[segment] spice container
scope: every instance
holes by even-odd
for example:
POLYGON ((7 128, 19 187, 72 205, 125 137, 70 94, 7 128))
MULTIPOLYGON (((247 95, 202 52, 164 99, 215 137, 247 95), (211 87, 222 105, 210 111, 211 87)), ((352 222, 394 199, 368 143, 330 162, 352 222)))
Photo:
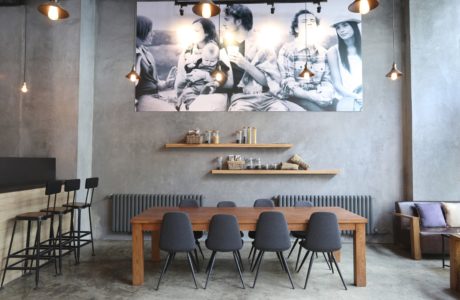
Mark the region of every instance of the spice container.
POLYGON ((220 141, 219 132, 218 130, 214 130, 212 131, 211 142, 213 144, 219 144, 220 141))

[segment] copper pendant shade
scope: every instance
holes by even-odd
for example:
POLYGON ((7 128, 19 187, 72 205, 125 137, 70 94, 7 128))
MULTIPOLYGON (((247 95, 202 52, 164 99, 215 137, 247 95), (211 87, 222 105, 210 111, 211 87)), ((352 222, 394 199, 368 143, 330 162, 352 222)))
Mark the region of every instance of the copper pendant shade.
POLYGON ((212 78, 216 80, 220 85, 221 86, 227 82, 228 77, 227 73, 223 71, 220 65, 218 65, 218 66, 211 74, 212 78))
POLYGON ((42 4, 38 6, 38 11, 52 20, 54 20, 65 19, 69 17, 69 13, 57 3, 57 0, 52 0, 42 4))
POLYGON ((306 79, 310 78, 316 75, 310 70, 308 68, 307 64, 305 64, 304 69, 302 71, 299 75, 299 77, 306 79))
POLYGON ((378 0, 355 0, 348 6, 348 10, 351 12, 365 14, 370 11, 376 8, 379 4, 378 0), (368 11, 364 12, 361 12, 361 2, 365 2, 363 1, 367 2, 368 5, 365 5, 366 7, 368 6, 368 11))
POLYGON ((209 18, 220 14, 220 8, 211 0, 200 0, 199 3, 195 4, 192 9, 193 12, 197 15, 205 18, 209 18))
POLYGON ((391 79, 392 80, 396 80, 401 77, 403 76, 403 74, 397 67, 396 63, 394 61, 391 70, 385 75, 386 77, 391 79))
POLYGON ((134 64, 131 70, 126 76, 126 78, 128 78, 131 82, 135 82, 139 80, 140 80, 140 76, 137 72, 135 67, 134 64))

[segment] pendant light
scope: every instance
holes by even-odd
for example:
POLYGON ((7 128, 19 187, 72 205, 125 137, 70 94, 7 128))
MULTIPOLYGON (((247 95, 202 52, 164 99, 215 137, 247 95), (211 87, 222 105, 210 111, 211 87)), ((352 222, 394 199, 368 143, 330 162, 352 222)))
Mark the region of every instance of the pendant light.
POLYGON ((26 59, 27 39, 27 6, 25 3, 24 8, 24 28, 23 35, 24 41, 23 60, 23 83, 21 89, 20 89, 23 94, 24 92, 24 94, 28 92, 28 89, 26 81, 26 59))
POLYGON ((306 60, 304 68, 299 75, 301 77, 305 79, 308 79, 316 75, 308 68, 308 52, 307 33, 307 2, 305 2, 305 42, 306 56, 306 60))
POLYGON ((386 77, 389 78, 394 81, 403 76, 403 73, 398 69, 396 64, 395 61, 395 20, 394 16, 395 12, 395 0, 393 0, 393 9, 392 20, 393 40, 393 62, 391 70, 386 74, 386 77))
POLYGON ((125 77, 129 79, 131 82, 135 83, 139 81, 140 80, 140 76, 136 69, 136 55, 137 47, 136 43, 137 39, 137 14, 135 10, 134 12, 134 35, 135 39, 134 48, 134 63, 130 71, 125 77))
MULTIPOLYGON (((211 77, 218 82, 221 87, 227 81, 228 77, 227 70, 223 71, 222 66, 220 61, 219 59, 216 69, 211 73, 211 77)), ((219 14, 218 26, 219 28, 219 43, 220 45, 221 31, 221 18, 219 14)), ((219 48, 219 54, 220 52, 220 46, 219 48)), ((220 12, 220 7, 218 7, 219 9, 220 12)))
POLYGON ((65 19, 69 17, 69 13, 63 8, 58 4, 58 0, 51 0, 47 2, 42 4, 38 7, 39 12, 46 16, 51 20, 56 21, 54 20, 65 19))
POLYGON ((351 12, 363 14, 363 15, 366 14, 371 10, 375 9, 379 4, 378 0, 355 0, 348 6, 348 10, 351 12))
POLYGON ((205 18, 209 18, 220 14, 220 7, 215 4, 212 0, 200 0, 198 3, 193 6, 192 11, 197 15, 205 18))

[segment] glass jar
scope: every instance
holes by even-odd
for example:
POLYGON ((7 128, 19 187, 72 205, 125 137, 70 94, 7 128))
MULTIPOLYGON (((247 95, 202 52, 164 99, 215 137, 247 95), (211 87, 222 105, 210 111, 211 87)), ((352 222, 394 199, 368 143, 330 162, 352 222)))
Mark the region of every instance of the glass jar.
POLYGON ((212 131, 211 142, 213 144, 219 144, 220 141, 219 132, 218 130, 214 130, 212 131))
POLYGON ((223 168, 223 157, 217 157, 216 160, 217 164, 216 166, 217 170, 222 170, 223 168))
POLYGON ((208 130, 205 132, 204 141, 204 142, 210 144, 211 142, 211 136, 212 134, 210 130, 208 130))

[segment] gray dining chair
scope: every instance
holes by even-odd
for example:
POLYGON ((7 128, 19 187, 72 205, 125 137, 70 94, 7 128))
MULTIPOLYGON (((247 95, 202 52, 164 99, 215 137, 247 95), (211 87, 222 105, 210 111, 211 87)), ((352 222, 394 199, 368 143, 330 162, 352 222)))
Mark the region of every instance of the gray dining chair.
POLYGON ((286 262, 283 252, 287 250, 291 247, 291 242, 290 242, 288 226, 284 216, 281 212, 272 211, 270 212, 265 212, 261 213, 257 222, 254 244, 255 250, 258 250, 259 252, 254 265, 257 269, 253 285, 254 289, 257 279, 261 263, 265 252, 276 252, 277 255, 281 263, 283 269, 288 275, 292 288, 294 288, 289 268, 286 262))
MULTIPOLYGON (((275 206, 273 200, 269 199, 258 199, 254 201, 253 207, 273 207, 275 206)), ((248 258, 250 261, 251 262, 251 266, 253 265, 256 254, 256 252, 254 246, 255 245, 252 245, 248 258), (251 257, 252 254, 252 259, 251 257)), ((248 237, 252 239, 255 239, 255 231, 249 231, 248 233, 248 237)))
POLYGON ((160 231, 159 249, 168 252, 167 258, 160 275, 156 289, 157 291, 163 276, 174 259, 177 252, 185 252, 187 255, 188 262, 193 278, 195 284, 195 288, 198 288, 196 281, 194 268, 192 260, 192 252, 196 246, 191 223, 187 214, 182 212, 170 212, 164 214, 160 231))
POLYGON ((333 254, 334 251, 340 250, 342 246, 341 243, 339 226, 336 215, 334 213, 324 212, 316 212, 311 215, 306 233, 306 239, 300 242, 300 245, 308 251, 305 255, 299 268, 299 270, 301 269, 310 252, 312 253, 305 282, 304 289, 306 289, 313 262, 315 255, 312 255, 319 252, 326 253, 331 261, 330 265, 333 271, 333 263, 336 267, 344 287, 346 291, 347 289, 346 285, 344 281, 340 270, 333 254))
MULTIPOLYGON (((179 207, 184 208, 198 208, 200 207, 199 202, 193 199, 184 199, 179 203, 179 207)), ((193 233, 195 240, 197 246, 202 256, 203 260, 205 259, 199 240, 199 239, 203 237, 204 233, 203 231, 193 231, 193 233)), ((197 269, 199 268, 198 257, 198 256, 195 252, 196 261, 197 265, 197 269)))
POLYGON ((232 215, 219 214, 213 216, 210 222, 208 236, 205 243, 208 249, 213 250, 208 264, 206 282, 204 288, 205 290, 214 266, 217 252, 232 252, 235 264, 244 290, 245 287, 242 275, 242 263, 239 251, 243 248, 243 242, 240 236, 240 231, 238 222, 236 217, 232 215))

